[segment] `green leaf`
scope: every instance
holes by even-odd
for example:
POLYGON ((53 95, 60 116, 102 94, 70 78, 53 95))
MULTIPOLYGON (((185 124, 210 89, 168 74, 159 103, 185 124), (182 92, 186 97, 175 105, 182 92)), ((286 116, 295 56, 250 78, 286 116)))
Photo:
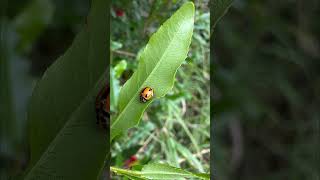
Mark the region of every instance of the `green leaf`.
POLYGON ((130 179, 131 180, 147 180, 147 179, 139 177, 132 176, 128 175, 123 175, 126 177, 130 179))
POLYGON ((124 71, 125 71, 127 67, 127 63, 126 60, 121 60, 113 69, 111 66, 110 71, 111 76, 110 79, 110 103, 111 101, 110 108, 111 112, 117 112, 118 99, 120 91, 120 84, 119 79, 124 71))
POLYGON ((32 96, 28 113, 30 143, 31 149, 31 160, 27 172, 26 179, 91 179, 97 179, 103 166, 106 155, 109 150, 108 141, 105 130, 99 129, 96 124, 96 116, 94 111, 95 97, 100 89, 109 79, 108 57, 109 31, 107 26, 109 18, 108 7, 108 2, 103 0, 93 0, 91 10, 88 19, 88 25, 78 34, 70 48, 51 66, 47 70, 35 88, 32 96))
POLYGON ((122 74, 126 69, 127 67, 127 63, 126 60, 121 60, 114 68, 115 72, 115 76, 118 80, 121 76, 122 74))
POLYGON ((122 175, 129 178, 133 180, 144 180, 147 178, 141 177, 141 173, 140 171, 136 171, 124 169, 122 169, 114 167, 110 167, 110 170, 119 175, 122 175))
POLYGON ((194 173, 186 171, 182 169, 167 165, 168 164, 153 163, 151 164, 145 165, 142 170, 143 171, 136 171, 124 169, 117 168, 115 167, 111 167, 111 171, 119 175, 122 175, 134 180, 138 179, 138 180, 142 179, 155 180, 167 180, 171 179, 178 180, 176 179, 194 178, 207 180, 210 179, 210 174, 200 173, 194 173))
POLYGON ((123 45, 119 42, 113 41, 111 41, 111 49, 112 51, 122 48, 123 45))
POLYGON ((193 31, 194 21, 194 5, 191 1, 183 5, 177 12, 160 27, 156 33, 152 35, 148 43, 141 54, 137 71, 132 76, 125 84, 120 91, 119 104, 119 115, 114 119, 112 119, 111 128, 111 140, 116 136, 128 129, 136 125, 139 121, 142 114, 149 104, 155 99, 164 96, 173 86, 174 78, 178 68, 186 58, 189 48, 193 31), (139 99, 140 93, 143 88, 148 86, 154 89, 154 98, 146 103, 141 103, 139 99))
POLYGON ((208 179, 209 180, 210 178, 210 174, 202 173, 194 173, 194 175, 201 179, 203 179, 207 180, 208 179))
POLYGON ((145 166, 144 167, 141 172, 142 176, 148 179, 152 179, 156 180, 167 179, 165 180, 172 179, 178 179, 193 178, 208 179, 207 176, 202 175, 204 174, 198 174, 189 172, 182 169, 171 166, 170 166, 166 164, 152 163, 154 164, 149 164, 145 166))
POLYGON ((116 112, 117 108, 118 96, 119 96, 120 88, 120 84, 119 80, 115 77, 116 75, 114 74, 116 74, 113 68, 111 66, 110 71, 110 76, 111 74, 110 81, 110 108, 111 112, 116 112))
POLYGON ((149 164, 145 166, 144 167, 142 170, 143 177, 145 177, 149 179, 178 179, 191 178, 193 177, 192 173, 189 172, 182 169, 167 165, 168 164, 161 164, 155 163, 153 164, 149 164))
POLYGON ((211 22, 212 26, 211 27, 211 33, 213 33, 215 27, 219 20, 225 15, 229 8, 232 4, 233 0, 213 0, 211 3, 211 18, 212 16, 211 22))

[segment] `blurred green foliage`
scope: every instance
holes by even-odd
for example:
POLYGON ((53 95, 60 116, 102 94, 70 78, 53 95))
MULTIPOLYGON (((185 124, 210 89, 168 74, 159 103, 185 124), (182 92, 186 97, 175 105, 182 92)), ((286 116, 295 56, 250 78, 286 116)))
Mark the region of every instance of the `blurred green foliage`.
POLYGON ((215 175, 219 180, 230 179, 241 179, 245 180, 258 179, 291 179, 306 179, 315 180, 319 179, 319 127, 320 57, 320 23, 314 20, 319 16, 319 1, 313 0, 307 2, 301 0, 293 1, 289 0, 277 1, 235 0, 230 10, 217 25, 212 43, 213 62, 212 67, 214 76, 213 81, 214 85, 212 98, 214 118, 212 131, 215 136, 213 145, 214 155, 213 162, 215 175))
MULTIPOLYGON (((194 1, 196 12, 194 33, 188 58, 178 70, 175 82, 174 87, 165 97, 153 102, 144 114, 139 126, 131 129, 127 135, 119 139, 113 144, 112 153, 112 165, 123 167, 126 161, 134 154, 138 159, 133 168, 139 168, 138 164, 145 164, 151 161, 160 162, 166 162, 174 166, 192 170, 192 171, 205 172, 209 172, 210 136, 210 122, 209 83, 210 73, 209 58, 210 16, 208 6, 208 1, 194 1)), ((111 85, 111 90, 113 94, 117 94, 122 84, 131 76, 137 65, 140 53, 149 38, 164 21, 186 1, 134 1, 123 0, 112 2, 113 6, 111 10, 112 17, 111 24, 111 48, 112 52, 111 67, 112 76, 111 81, 116 82, 116 86, 111 85)), ((111 100, 111 106, 114 114, 117 110, 115 105, 111 100)))

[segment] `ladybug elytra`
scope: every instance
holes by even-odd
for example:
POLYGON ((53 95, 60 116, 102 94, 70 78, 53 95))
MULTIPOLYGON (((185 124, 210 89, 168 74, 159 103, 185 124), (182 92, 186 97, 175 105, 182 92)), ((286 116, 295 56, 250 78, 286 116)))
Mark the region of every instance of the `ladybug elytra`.
POLYGON ((144 103, 151 99, 152 98, 154 94, 154 90, 153 89, 149 87, 146 87, 141 91, 140 96, 140 101, 144 103))

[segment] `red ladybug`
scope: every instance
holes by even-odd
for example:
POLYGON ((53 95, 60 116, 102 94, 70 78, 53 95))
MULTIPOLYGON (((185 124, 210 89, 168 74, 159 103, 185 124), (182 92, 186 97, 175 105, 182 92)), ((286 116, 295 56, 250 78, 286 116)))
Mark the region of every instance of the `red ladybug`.
POLYGON ((102 128, 106 129, 109 127, 110 111, 110 99, 109 95, 110 93, 109 86, 105 86, 105 87, 101 89, 96 98, 95 106, 96 112, 97 124, 101 126, 102 128))

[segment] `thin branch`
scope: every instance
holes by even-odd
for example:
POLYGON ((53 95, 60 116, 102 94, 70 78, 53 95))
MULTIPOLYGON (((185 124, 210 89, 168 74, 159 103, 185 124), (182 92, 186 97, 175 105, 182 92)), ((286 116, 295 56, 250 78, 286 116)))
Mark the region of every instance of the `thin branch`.
POLYGON ((120 50, 117 50, 113 51, 113 52, 118 54, 127 56, 132 57, 136 57, 136 54, 129 52, 120 50))
MULTIPOLYGON (((208 148, 209 149, 204 149, 198 153, 192 155, 198 158, 203 156, 205 154, 210 153, 210 149, 208 148)), ((177 162, 180 164, 186 161, 186 159, 184 158, 181 159, 177 162)))

